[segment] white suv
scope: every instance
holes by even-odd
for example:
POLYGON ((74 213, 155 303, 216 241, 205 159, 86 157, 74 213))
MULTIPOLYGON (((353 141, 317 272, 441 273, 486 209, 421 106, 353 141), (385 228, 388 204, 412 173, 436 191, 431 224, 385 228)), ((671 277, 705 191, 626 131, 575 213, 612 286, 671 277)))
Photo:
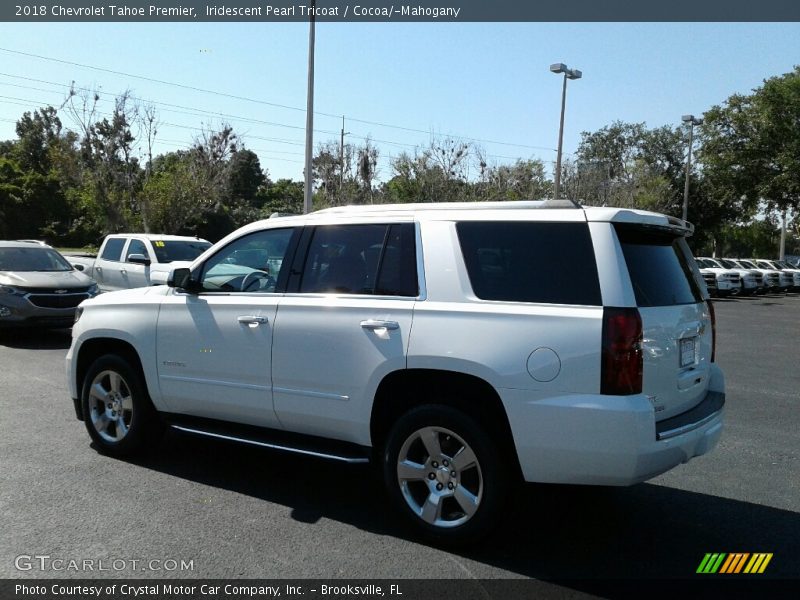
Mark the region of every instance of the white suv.
POLYGON ((165 424, 181 431, 351 462, 373 461, 381 466, 388 490, 401 512, 425 534, 441 541, 473 539, 488 530, 511 484, 520 481, 630 486, 712 450, 721 435, 724 398, 724 376, 714 361, 714 316, 701 277, 685 241, 692 226, 664 215, 616 208, 580 208, 570 203, 546 201, 350 207, 253 223, 229 235, 196 259, 190 269, 175 269, 168 285, 108 293, 82 304, 67 359, 69 390, 97 448, 113 455, 144 450, 165 424))

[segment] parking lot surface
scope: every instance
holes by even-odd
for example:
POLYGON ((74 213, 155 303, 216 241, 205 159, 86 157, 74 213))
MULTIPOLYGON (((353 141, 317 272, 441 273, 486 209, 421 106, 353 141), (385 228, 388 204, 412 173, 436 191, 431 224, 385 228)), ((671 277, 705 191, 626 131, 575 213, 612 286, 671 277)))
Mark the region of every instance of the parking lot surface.
POLYGON ((453 551, 422 544, 411 537, 389 508, 379 480, 369 468, 349 466, 170 433, 148 458, 129 462, 101 456, 92 448, 82 422, 77 421, 66 388, 64 362, 70 332, 0 332, 0 508, 4 517, 0 545, 0 577, 385 578, 537 578, 591 593, 602 578, 691 578, 708 552, 768 552, 774 555, 764 576, 800 578, 800 381, 797 346, 800 335, 800 295, 715 300, 718 333, 717 358, 727 377, 726 425, 720 445, 712 452, 649 482, 629 488, 585 488, 528 484, 515 497, 503 524, 479 547, 453 551), (99 572, 17 569, 19 555, 46 555, 66 559, 125 560, 126 568, 99 572), (167 570, 163 566, 168 560, 191 562, 191 571, 167 570), (158 561, 142 572, 142 562, 131 568, 131 561, 158 561))

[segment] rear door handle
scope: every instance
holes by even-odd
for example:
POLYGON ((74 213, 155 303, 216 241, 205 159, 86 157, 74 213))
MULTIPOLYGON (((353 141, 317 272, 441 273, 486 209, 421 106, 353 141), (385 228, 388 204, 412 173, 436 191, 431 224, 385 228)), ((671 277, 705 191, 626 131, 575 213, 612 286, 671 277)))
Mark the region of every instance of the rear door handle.
POLYGON ((127 270, 125 269, 121 269, 120 272, 122 274, 127 274, 127 270))
POLYGON ((394 321, 390 321, 369 319, 361 322, 360 324, 362 328, 373 331, 381 329, 390 330, 396 330, 400 327, 398 322, 394 321))
POLYGON ((250 327, 256 327, 261 324, 265 324, 268 323, 268 318, 261 316, 246 315, 240 316, 237 319, 240 324, 247 325, 250 327))

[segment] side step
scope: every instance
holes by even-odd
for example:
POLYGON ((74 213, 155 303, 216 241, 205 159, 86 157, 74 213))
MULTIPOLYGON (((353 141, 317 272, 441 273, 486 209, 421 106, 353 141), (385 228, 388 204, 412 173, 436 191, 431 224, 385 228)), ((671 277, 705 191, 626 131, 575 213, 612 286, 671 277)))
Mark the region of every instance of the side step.
POLYGON ((351 443, 314 436, 309 436, 285 431, 182 415, 162 413, 162 417, 173 429, 185 433, 258 446, 266 448, 352 464, 364 464, 370 462, 371 448, 351 443))

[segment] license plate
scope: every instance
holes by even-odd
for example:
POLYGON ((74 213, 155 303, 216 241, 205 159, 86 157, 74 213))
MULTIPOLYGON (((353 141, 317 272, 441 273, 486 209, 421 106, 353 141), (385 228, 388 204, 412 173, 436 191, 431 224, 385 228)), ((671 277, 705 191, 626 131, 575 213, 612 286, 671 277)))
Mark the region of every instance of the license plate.
POLYGON ((696 355, 696 338, 686 338, 680 340, 680 364, 681 368, 693 365, 695 363, 696 355))

